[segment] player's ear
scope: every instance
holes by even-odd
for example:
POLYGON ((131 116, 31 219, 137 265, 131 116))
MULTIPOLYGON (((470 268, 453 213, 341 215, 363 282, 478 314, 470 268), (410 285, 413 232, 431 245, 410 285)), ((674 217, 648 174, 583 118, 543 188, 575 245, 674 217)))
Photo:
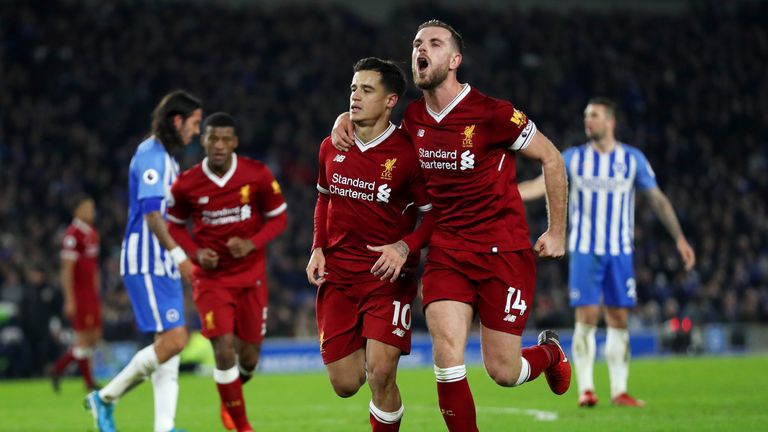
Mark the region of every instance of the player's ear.
POLYGON ((239 144, 239 139, 236 135, 234 138, 233 150, 237 148, 239 144))
POLYGON ((174 114, 173 121, 174 126, 177 130, 181 130, 184 121, 183 120, 182 116, 179 114, 175 115, 174 114))
POLYGON ((457 53, 454 53, 449 64, 449 69, 452 70, 458 69, 461 63, 463 58, 461 53, 455 52, 457 53))
POLYGON ((397 94, 396 93, 392 93, 388 95, 388 97, 386 107, 390 109, 393 109, 397 103, 399 98, 397 94))

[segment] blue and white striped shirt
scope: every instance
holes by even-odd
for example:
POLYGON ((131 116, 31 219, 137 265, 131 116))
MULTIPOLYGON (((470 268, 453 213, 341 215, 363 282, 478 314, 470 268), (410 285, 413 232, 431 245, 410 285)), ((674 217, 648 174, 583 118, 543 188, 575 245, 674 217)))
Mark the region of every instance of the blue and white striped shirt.
POLYGON ((569 236, 569 251, 600 256, 608 254, 615 256, 623 254, 631 254, 633 250, 635 188, 641 191, 657 187, 655 175, 644 154, 637 148, 617 142, 613 150, 605 154, 599 152, 589 143, 567 149, 563 154, 566 170, 570 185, 569 208, 570 231, 569 236))
POLYGON ((153 136, 140 143, 131 161, 129 171, 129 195, 128 220, 121 252, 120 275, 147 274, 157 276, 165 276, 179 280, 179 273, 169 254, 160 244, 157 238, 150 230, 142 210, 142 200, 160 198, 162 202, 159 211, 167 219, 167 204, 165 198, 179 172, 179 165, 167 152, 161 142, 153 136))

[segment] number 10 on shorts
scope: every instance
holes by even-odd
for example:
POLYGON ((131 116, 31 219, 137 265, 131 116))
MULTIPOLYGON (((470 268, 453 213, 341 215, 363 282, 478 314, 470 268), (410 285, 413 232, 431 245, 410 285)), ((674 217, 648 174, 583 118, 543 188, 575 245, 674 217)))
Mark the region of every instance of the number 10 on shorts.
POLYGON ((508 287, 508 293, 506 299, 505 313, 509 314, 511 310, 519 310, 519 315, 523 315, 527 309, 527 305, 525 301, 521 299, 521 292, 517 289, 512 287, 508 287))
POLYGON ((401 323, 405 330, 409 330, 411 325, 411 318, 409 314, 411 307, 408 303, 401 307, 401 302, 396 300, 391 303, 394 305, 394 310, 392 322, 393 326, 398 326, 399 323, 401 323))

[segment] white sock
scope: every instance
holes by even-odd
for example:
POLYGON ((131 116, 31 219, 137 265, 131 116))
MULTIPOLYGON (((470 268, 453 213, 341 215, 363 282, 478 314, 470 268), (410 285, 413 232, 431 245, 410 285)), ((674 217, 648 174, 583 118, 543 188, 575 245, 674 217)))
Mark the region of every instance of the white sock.
POLYGON ((99 391, 98 395, 105 403, 111 403, 120 398, 126 391, 145 379, 159 367, 158 359, 153 345, 149 345, 136 353, 127 366, 120 371, 106 386, 99 391))
POLYGON ((575 367, 579 391, 580 394, 588 390, 594 391, 593 373, 596 351, 596 327, 585 323, 576 322, 573 338, 572 349, 573 363, 575 367))
POLYGON ((155 432, 167 432, 173 429, 179 390, 178 379, 180 359, 180 355, 175 355, 159 366, 155 372, 151 376, 153 388, 155 413, 154 422, 154 428, 155 432))
POLYGON ((521 356, 521 368, 519 377, 514 386, 519 386, 528 381, 531 372, 530 368, 530 364, 528 360, 521 356))
POLYGON ((398 410, 394 412, 389 412, 383 411, 378 408, 374 405, 372 399, 369 404, 369 410, 372 415, 381 423, 386 424, 394 424, 400 421, 403 416, 404 411, 404 407, 402 404, 398 410))
POLYGON ((613 328, 609 327, 607 330, 607 335, 605 347, 605 355, 608 366, 611 389, 611 397, 613 398, 627 391, 627 386, 630 355, 628 329, 613 328))
POLYGON ((435 365, 434 370, 437 382, 444 382, 444 383, 460 381, 466 377, 466 366, 462 364, 462 365, 446 368, 440 368, 435 365))
POLYGON ((216 383, 221 384, 228 384, 233 382, 239 379, 239 370, 237 366, 233 366, 232 368, 225 370, 221 370, 217 368, 213 370, 213 378, 216 383))
POLYGON ((80 360, 91 357, 92 355, 92 348, 74 346, 72 350, 72 354, 74 359, 76 360, 80 360))

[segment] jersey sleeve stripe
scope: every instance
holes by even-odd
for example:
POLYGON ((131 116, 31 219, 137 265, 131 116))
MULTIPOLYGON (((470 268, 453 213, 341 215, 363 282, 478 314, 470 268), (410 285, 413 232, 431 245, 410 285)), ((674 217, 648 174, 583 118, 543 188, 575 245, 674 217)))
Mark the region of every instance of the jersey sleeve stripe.
POLYGON ((169 213, 167 216, 168 220, 176 224, 184 225, 188 221, 185 219, 181 219, 172 215, 169 213))
POLYGON ((330 195, 330 191, 328 189, 324 188, 318 184, 317 185, 317 190, 321 193, 328 195, 330 195))
POLYGON ((267 212, 265 214, 266 217, 271 218, 277 216, 282 213, 286 211, 287 207, 287 203, 283 203, 275 209, 267 212))
POLYGON ((530 118, 525 127, 513 144, 508 149, 515 151, 519 151, 525 149, 529 145, 537 131, 536 125, 530 118))

